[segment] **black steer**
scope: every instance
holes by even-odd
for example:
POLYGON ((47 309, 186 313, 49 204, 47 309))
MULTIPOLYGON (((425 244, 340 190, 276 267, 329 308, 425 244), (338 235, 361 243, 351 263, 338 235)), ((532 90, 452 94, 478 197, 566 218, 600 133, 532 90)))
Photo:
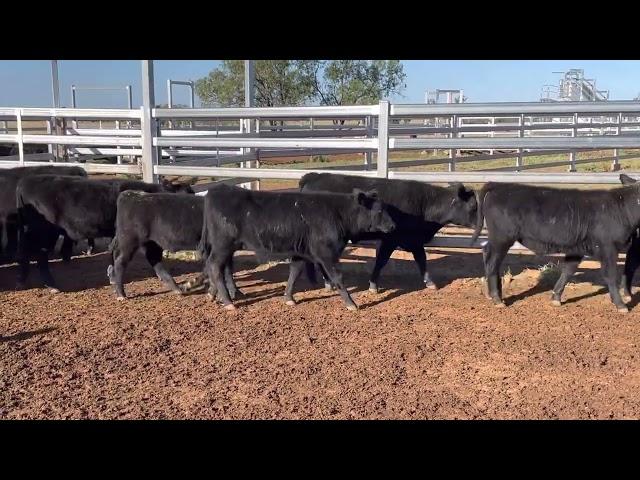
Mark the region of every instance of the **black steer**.
POLYGON ((564 253, 565 257, 562 263, 561 274, 553 289, 552 301, 553 305, 560 305, 563 290, 584 256, 594 257, 601 262, 601 270, 606 281, 611 299, 620 313, 628 312, 628 308, 620 297, 617 264, 618 253, 628 248, 632 236, 640 224, 640 185, 623 187, 610 190, 596 190, 558 189, 506 183, 487 183, 479 193, 478 218, 472 241, 477 239, 485 219, 488 231, 488 242, 482 247, 488 291, 484 294, 498 306, 504 306, 499 275, 501 262, 510 248, 516 240, 538 254, 564 253))
MULTIPOLYGON (((88 177, 85 170, 76 166, 55 166, 47 164, 42 166, 24 167, 20 167, 9 169, 0 169, 0 253, 2 250, 2 234, 3 226, 6 233, 7 240, 5 256, 10 262, 14 259, 17 246, 17 219, 16 196, 16 188, 18 183, 22 178, 33 175, 48 174, 54 174, 79 177, 88 177)), ((65 260, 70 259, 72 243, 66 236, 62 249, 62 255, 65 260)))
POLYGON ((372 193, 368 194, 358 191, 351 194, 278 192, 255 192, 228 185, 221 185, 210 188, 205 198, 204 219, 200 250, 205 261, 204 273, 210 280, 212 289, 216 290, 226 308, 235 309, 223 280, 223 271, 237 249, 253 250, 259 258, 292 258, 285 298, 288 304, 293 304, 293 287, 304 266, 305 261, 320 265, 339 291, 349 310, 358 309, 344 286, 337 264, 349 238, 367 232, 381 231, 386 232, 392 231, 395 226, 384 205, 372 193))
MULTIPOLYGON (((631 301, 631 294, 633 277, 637 269, 640 265, 640 230, 635 230, 632 236, 630 248, 627 251, 622 278, 621 282, 621 286, 624 301, 631 301)), ((625 174, 620 174, 620 180, 623 185, 629 185, 637 183, 637 180, 625 174)))
MULTIPOLYGON (((125 191, 119 195, 117 203, 116 233, 110 247, 113 258, 113 269, 108 271, 110 282, 115 285, 115 289, 118 300, 124 300, 126 296, 123 285, 123 276, 127 265, 138 250, 142 251, 159 278, 176 293, 184 293, 161 263, 163 251, 197 250, 202 233, 204 202, 204 197, 193 195, 175 195, 167 193, 148 193, 137 191, 125 191)), ((238 292, 232 279, 227 285, 234 298, 238 292)), ((232 263, 226 273, 232 272, 232 263)), ((188 285, 184 291, 189 290, 188 285)))
POLYGON ((386 204, 396 227, 392 233, 377 232, 373 233, 368 232, 349 238, 353 243, 362 240, 381 240, 377 250, 375 265, 371 274, 369 289, 374 292, 378 290, 378 276, 394 251, 399 247, 412 253, 426 288, 437 289, 427 270, 427 259, 424 247, 445 224, 455 224, 470 227, 475 226, 477 202, 474 191, 459 183, 446 187, 435 186, 415 181, 382 179, 323 173, 311 173, 302 177, 299 183, 301 191, 324 191, 340 193, 349 193, 356 189, 377 191, 379 199, 386 204))
POLYGON ((51 237, 42 233, 55 227, 75 241, 87 238, 114 237, 115 233, 117 202, 118 195, 125 190, 139 190, 149 192, 160 192, 164 191, 194 193, 189 186, 171 184, 167 182, 160 184, 151 184, 139 181, 121 179, 93 180, 53 175, 34 175, 23 179, 19 182, 16 191, 18 211, 20 258, 20 271, 18 279, 18 288, 22 287, 28 277, 29 261, 32 256, 36 256, 41 276, 46 286, 57 292, 55 282, 48 269, 48 252, 51 248, 51 237))

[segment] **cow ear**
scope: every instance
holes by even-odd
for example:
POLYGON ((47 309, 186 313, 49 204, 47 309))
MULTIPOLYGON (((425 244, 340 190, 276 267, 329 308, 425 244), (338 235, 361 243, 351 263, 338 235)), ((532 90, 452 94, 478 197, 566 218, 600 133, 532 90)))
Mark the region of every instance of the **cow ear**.
POLYGON ((466 201, 473 192, 468 190, 467 189, 461 182, 450 183, 450 187, 455 190, 457 196, 461 199, 466 201))
POLYGON ((364 204, 366 199, 366 195, 365 192, 360 189, 356 188, 353 189, 353 194, 357 202, 357 203, 362 205, 364 204))
POLYGON ((625 174, 620 174, 620 177, 619 177, 622 184, 625 185, 633 184, 637 183, 637 180, 625 174))

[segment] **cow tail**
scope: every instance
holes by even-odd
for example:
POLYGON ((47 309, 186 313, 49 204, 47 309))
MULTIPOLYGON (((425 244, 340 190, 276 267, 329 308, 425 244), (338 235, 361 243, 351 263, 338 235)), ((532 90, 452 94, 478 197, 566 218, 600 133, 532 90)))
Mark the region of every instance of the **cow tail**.
POLYGON ((477 216, 475 228, 471 240, 471 246, 477 241, 483 227, 484 222, 484 218, 483 205, 484 199, 489 189, 489 184, 486 184, 477 194, 477 216))
POLYGON ((112 256, 113 256, 114 252, 118 247, 117 232, 116 232, 109 245, 108 249, 112 256))
POLYGON ((203 219, 203 223, 201 236, 198 245, 197 250, 201 258, 203 262, 208 258, 210 251, 210 247, 208 243, 208 231, 207 226, 206 215, 203 219))
POLYGON ((16 218, 17 224, 17 237, 16 254, 18 258, 22 258, 26 247, 25 244, 26 240, 25 235, 25 225, 26 221, 25 214, 24 210, 25 206, 20 187, 18 186, 16 189, 16 202, 17 214, 16 218))

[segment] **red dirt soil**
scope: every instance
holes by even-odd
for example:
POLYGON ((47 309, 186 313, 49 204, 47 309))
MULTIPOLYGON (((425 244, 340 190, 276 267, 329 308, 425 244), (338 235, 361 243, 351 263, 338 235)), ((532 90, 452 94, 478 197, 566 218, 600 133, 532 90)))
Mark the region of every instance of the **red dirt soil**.
MULTIPOLYGON (((639 307, 624 315, 618 314, 608 298, 596 263, 586 261, 565 292, 563 307, 551 306, 549 285, 538 286, 538 267, 549 260, 529 255, 510 255, 505 263, 512 276, 504 291, 509 308, 497 309, 480 293, 481 253, 429 249, 430 272, 441 290, 423 290, 410 254, 396 252, 381 276, 382 293, 374 294, 365 290, 372 263, 372 249, 348 249, 343 258, 345 281, 361 309, 356 312, 347 311, 339 296, 300 280, 297 307, 285 306, 282 296, 288 269, 284 263, 258 266, 253 255, 241 255, 236 262, 238 284, 248 295, 229 313, 200 293, 181 297, 168 292, 139 255, 126 273, 128 301, 118 302, 106 278, 107 256, 75 257, 70 265, 52 262, 52 270, 65 293, 53 294, 38 288, 13 292, 16 266, 0 266, 0 418, 49 418, 344 419, 423 419, 640 418, 639 307)), ((170 270, 182 281, 193 277, 200 263, 169 261, 170 270)), ((31 280, 34 286, 39 280, 34 267, 31 280)))

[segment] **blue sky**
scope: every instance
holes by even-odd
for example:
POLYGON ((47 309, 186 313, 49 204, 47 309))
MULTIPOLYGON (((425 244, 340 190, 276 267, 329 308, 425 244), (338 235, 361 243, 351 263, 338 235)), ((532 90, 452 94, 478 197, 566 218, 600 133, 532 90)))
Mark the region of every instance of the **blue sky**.
MULTIPOLYGON (((511 101, 536 101, 540 98, 541 87, 546 84, 557 84, 559 76, 555 71, 565 71, 571 68, 583 68, 588 78, 596 78, 598 89, 608 89, 612 100, 632 99, 640 93, 640 61, 580 60, 526 60, 522 61, 444 60, 412 60, 403 61, 408 84, 403 97, 394 100, 405 103, 423 103, 425 89, 463 89, 470 102, 511 101)), ((59 71, 62 106, 71 106, 70 85, 117 86, 132 85, 134 108, 141 105, 141 67, 139 61, 126 60, 72 61, 61 60, 59 64, 59 71)), ((0 60, 0 106, 47 107, 52 105, 50 62, 46 60, 10 61, 0 60)), ((167 102, 166 79, 183 80, 195 80, 204 76, 220 62, 213 60, 162 60, 155 61, 156 103, 167 102)), ((123 92, 101 93, 82 91, 77 93, 78 107, 126 108, 126 98, 123 92)), ((174 102, 188 104, 188 88, 174 86, 174 102)))

